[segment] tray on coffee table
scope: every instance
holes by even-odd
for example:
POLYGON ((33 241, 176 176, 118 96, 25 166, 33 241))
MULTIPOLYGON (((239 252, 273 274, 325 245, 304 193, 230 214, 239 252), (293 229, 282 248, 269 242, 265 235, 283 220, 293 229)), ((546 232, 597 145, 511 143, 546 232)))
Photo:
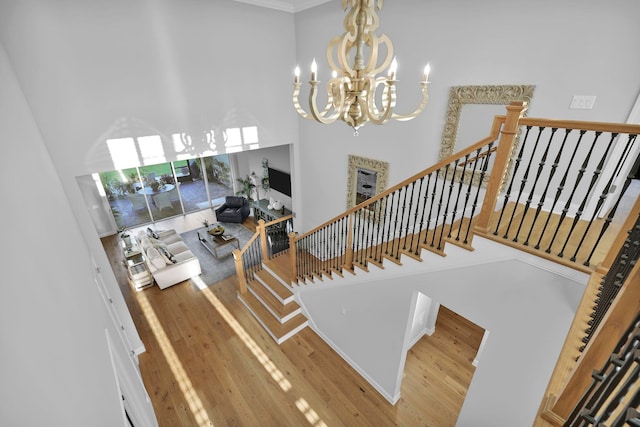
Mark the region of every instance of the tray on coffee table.
POLYGON ((239 241, 234 235, 226 234, 219 236, 210 235, 209 233, 204 234, 209 236, 209 238, 204 237, 198 232, 198 237, 201 243, 216 259, 231 254, 234 248, 240 250, 239 241), (231 249, 227 251, 223 249, 229 248, 231 249))

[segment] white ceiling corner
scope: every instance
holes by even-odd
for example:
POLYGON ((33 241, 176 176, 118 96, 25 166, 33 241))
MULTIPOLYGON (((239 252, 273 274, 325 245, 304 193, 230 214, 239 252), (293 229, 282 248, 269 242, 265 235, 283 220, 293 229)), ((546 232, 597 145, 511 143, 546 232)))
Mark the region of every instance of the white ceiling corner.
POLYGON ((273 9, 293 13, 299 12, 319 5, 330 1, 332 0, 235 0, 235 1, 273 9))

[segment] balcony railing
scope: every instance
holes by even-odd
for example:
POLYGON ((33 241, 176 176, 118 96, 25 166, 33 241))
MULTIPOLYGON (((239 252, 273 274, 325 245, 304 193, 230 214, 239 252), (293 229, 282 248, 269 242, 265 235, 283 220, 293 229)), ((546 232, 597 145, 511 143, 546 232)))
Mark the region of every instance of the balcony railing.
MULTIPOLYGON (((614 346, 611 337, 620 335, 619 325, 628 323, 640 310, 640 273, 638 265, 640 199, 623 207, 624 196, 640 166, 640 156, 625 177, 620 178, 625 160, 639 143, 640 125, 634 125, 521 118, 526 106, 521 103, 508 105, 506 116, 495 116, 489 136, 303 234, 289 233, 288 247, 280 251, 290 257, 291 285, 368 269, 370 265, 382 266, 385 261, 399 263, 403 255, 420 260, 423 249, 444 255, 447 242, 471 249, 476 234, 588 273, 607 274, 594 301, 583 300, 588 309, 583 309, 590 318, 588 330, 572 331, 582 342, 584 351, 566 379, 566 372, 560 372, 563 386, 557 395, 547 393, 541 414, 544 419, 557 426, 564 423, 586 389, 593 370, 602 365, 614 346)), ((270 227, 279 225, 261 223, 255 238, 236 255, 240 292, 246 292, 246 280, 251 280, 261 261, 278 254, 267 246, 270 227)), ((633 380, 635 401, 627 407, 636 420, 638 381, 633 380)), ((291 217, 282 218, 290 225, 291 217)))
POLYGON ((256 228, 256 232, 248 242, 239 250, 234 251, 233 255, 235 260, 239 291, 243 294, 247 289, 247 282, 253 280, 257 271, 261 270, 263 261, 288 252, 289 246, 289 235, 292 231, 292 216, 288 215, 267 223, 263 220, 259 220, 256 228))
POLYGON ((422 248, 443 254, 445 241, 468 247, 476 233, 589 273, 604 257, 619 228, 611 227, 625 192, 638 165, 638 160, 614 200, 610 200, 615 178, 619 175, 623 159, 637 142, 640 126, 521 118, 524 106, 512 105, 508 116, 497 116, 488 137, 294 239, 296 261, 293 269, 298 280, 313 280, 356 268, 367 269, 370 263, 378 265, 386 259, 397 263, 402 255, 419 258, 422 248), (604 163, 615 151, 622 154, 615 168, 604 173, 604 163))

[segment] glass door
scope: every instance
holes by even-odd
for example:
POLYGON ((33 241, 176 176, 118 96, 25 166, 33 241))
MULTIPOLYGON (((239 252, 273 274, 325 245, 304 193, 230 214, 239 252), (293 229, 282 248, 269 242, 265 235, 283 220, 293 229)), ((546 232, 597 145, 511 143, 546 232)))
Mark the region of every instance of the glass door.
POLYGON ((213 156, 203 158, 204 168, 206 172, 207 186, 209 198, 214 207, 223 204, 225 196, 234 194, 232 182, 232 175, 228 154, 223 155, 213 156))
POLYGON ((99 174, 108 201, 118 229, 128 228, 151 222, 151 215, 147 200, 144 194, 139 193, 143 187, 136 168, 129 168, 120 170, 104 172, 99 174))
POLYGON ((185 213, 198 211, 204 209, 209 208, 208 196, 206 188, 205 178, 202 173, 201 158, 192 159, 173 162, 185 213))
POLYGON ((146 197, 147 203, 150 207, 153 220, 156 221, 176 215, 181 214, 182 210, 178 190, 171 163, 163 163, 159 164, 144 166, 139 168, 140 177, 144 187, 136 192, 146 197))
POLYGON ((234 194, 232 185, 233 179, 228 155, 215 156, 177 161, 98 173, 101 182, 118 230, 139 226, 181 214, 207 209, 221 205, 224 201, 225 196, 234 194))

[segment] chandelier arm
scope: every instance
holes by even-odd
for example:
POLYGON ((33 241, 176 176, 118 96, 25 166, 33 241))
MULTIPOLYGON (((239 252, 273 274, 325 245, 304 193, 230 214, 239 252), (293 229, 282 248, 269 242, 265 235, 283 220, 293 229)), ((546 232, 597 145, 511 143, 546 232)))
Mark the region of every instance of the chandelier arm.
MULTIPOLYGON (((317 81, 311 81, 311 90, 309 100, 309 105, 311 113, 314 119, 323 124, 329 124, 335 122, 335 120, 339 118, 342 109, 341 105, 334 105, 334 95, 331 89, 331 83, 327 84, 328 99, 327 103, 323 110, 319 111, 317 104, 317 81), (333 114, 328 114, 331 109, 334 109, 333 114)), ((343 94, 342 85, 338 85, 338 93, 343 94)), ((340 95, 339 98, 340 103, 344 96, 340 95)))
POLYGON ((382 77, 378 77, 374 82, 371 78, 369 81, 369 85, 371 88, 368 93, 367 99, 368 99, 368 114, 371 122, 378 125, 386 123, 392 116, 396 101, 396 96, 395 81, 390 81, 382 77), (382 95, 383 107, 381 111, 377 108, 375 97, 377 88, 381 84, 385 84, 382 95))
POLYGON ((398 121, 406 121, 410 120, 414 118, 424 110, 427 104, 429 99, 428 90, 428 82, 424 81, 421 84, 422 98, 421 102, 417 108, 411 113, 406 115, 396 114, 394 113, 391 118, 398 121))
POLYGON ((346 94, 350 89, 350 79, 345 77, 339 77, 331 80, 335 80, 335 82, 332 86, 333 94, 333 103, 336 110, 343 111, 347 96, 346 94))
POLYGON ((301 83, 294 83, 294 87, 293 100, 294 107, 299 115, 306 119, 310 119, 312 118, 310 114, 305 111, 304 110, 301 106, 299 102, 300 84, 301 83))

